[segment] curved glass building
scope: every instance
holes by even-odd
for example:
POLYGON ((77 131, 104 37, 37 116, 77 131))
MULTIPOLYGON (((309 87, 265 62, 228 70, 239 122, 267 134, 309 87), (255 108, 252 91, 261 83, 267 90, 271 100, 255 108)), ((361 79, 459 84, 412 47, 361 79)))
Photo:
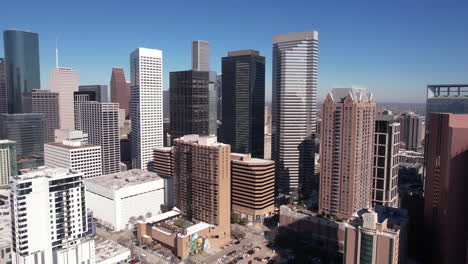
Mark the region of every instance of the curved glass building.
POLYGON ((23 113, 22 100, 22 93, 26 92, 30 92, 34 89, 40 89, 40 76, 39 53, 39 47, 38 34, 32 32, 17 30, 5 30, 4 34, 5 63, 7 82, 8 113, 23 113))

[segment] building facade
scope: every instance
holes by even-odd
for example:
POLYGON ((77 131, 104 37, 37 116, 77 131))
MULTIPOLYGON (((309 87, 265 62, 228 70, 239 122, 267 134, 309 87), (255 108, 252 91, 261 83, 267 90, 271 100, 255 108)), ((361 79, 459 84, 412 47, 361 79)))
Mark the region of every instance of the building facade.
POLYGON ((163 147, 163 104, 162 100, 163 84, 163 78, 162 74, 163 64, 162 51, 153 49, 139 48, 130 54, 131 84, 131 126, 132 168, 147 170, 149 163, 152 159, 153 153, 153 149, 163 147))
POLYGON ((217 239, 212 239, 212 245, 225 243, 230 240, 230 210, 231 186, 230 145, 215 142, 217 137, 210 136, 187 135, 174 141, 174 205, 178 208, 190 219, 197 221, 201 221, 215 226, 215 232, 217 232, 217 239))
POLYGON ((405 150, 421 152, 422 151, 423 135, 423 117, 418 115, 413 112, 406 112, 399 117, 401 130, 401 135, 400 139, 402 143, 402 146, 405 150))
POLYGON ((426 122, 430 121, 430 113, 445 113, 464 114, 468 114, 468 84, 443 84, 441 85, 428 85, 427 88, 426 115, 426 122))
POLYGON ((161 205, 164 204, 165 195, 164 180, 155 173, 141 170, 131 170, 88 179, 84 181, 86 188, 86 200, 95 217, 100 220, 102 224, 108 225, 115 231, 123 230, 128 226, 136 223, 136 219, 142 216, 147 218, 161 213, 161 205), (135 221, 131 223, 133 218, 135 221))
POLYGON ((46 122, 47 134, 47 142, 53 142, 55 137, 55 130, 60 128, 59 101, 59 94, 48 90, 40 90, 34 89, 33 91, 29 92, 23 94, 23 110, 27 113, 37 113, 44 114, 46 122))
POLYGON ((272 101, 272 158, 276 164, 276 183, 279 192, 286 193, 300 192, 307 197, 312 190, 311 181, 314 174, 314 135, 316 128, 315 124, 317 109, 316 97, 317 85, 318 31, 309 31, 305 32, 273 36, 272 101))
POLYGON ((22 94, 25 92, 29 92, 35 89, 40 89, 40 75, 39 52, 39 38, 37 33, 19 30, 7 30, 3 32, 4 41, 6 76, 7 81, 8 113, 23 113, 22 94))
POLYGON ((426 263, 466 263, 468 259, 467 251, 468 231, 467 223, 468 219, 467 203, 468 199, 467 191, 468 185, 466 174, 468 167, 468 114, 430 113, 429 137, 427 150, 426 173, 424 196, 424 219, 427 237, 425 239, 427 245, 426 252, 426 263))
POLYGON ((13 263, 30 264, 44 264, 55 263, 59 264, 86 263, 95 263, 94 254, 94 240, 86 236, 88 226, 86 214, 85 191, 82 179, 82 174, 62 168, 39 170, 14 177, 11 186, 10 201, 12 208, 11 222, 12 232, 13 263))
POLYGON ((208 41, 197 40, 192 42, 192 70, 195 71, 210 71, 210 47, 208 41))
POLYGON ((125 113, 126 117, 129 116, 130 93, 130 85, 126 80, 123 68, 112 67, 110 86, 111 92, 111 102, 115 103, 119 103, 119 109, 125 109, 125 113))
POLYGON ((0 140, 0 186, 9 184, 9 179, 17 175, 16 147, 16 142, 9 140, 0 140))
POLYGON ((96 101, 105 103, 110 101, 109 89, 107 85, 81 85, 79 86, 78 87, 78 91, 91 91, 95 93, 96 95, 96 101))
POLYGON ((6 71, 5 64, 6 66, 5 60, 4 58, 0 58, 0 114, 4 114, 8 113, 8 105, 7 90, 6 71))
POLYGON ((370 208, 372 199, 373 153, 376 110, 373 95, 365 89, 357 88, 334 88, 326 97, 322 107, 322 114, 320 166, 320 184, 319 211, 328 214, 334 215, 340 218, 350 218, 354 212, 364 208, 370 208))
POLYGON ((94 145, 101 146, 102 168, 102 174, 105 175, 120 172, 120 142, 118 122, 118 104, 114 103, 85 102, 80 105, 80 115, 82 130, 83 132, 88 134, 88 142, 94 145))
POLYGON ((75 128, 76 130, 80 130, 82 129, 81 122, 81 116, 80 111, 81 103, 92 101, 96 101, 96 95, 95 91, 76 91, 78 92, 74 92, 74 113, 75 121, 74 119, 75 124, 75 128))
POLYGON ((83 178, 86 179, 100 176, 102 175, 101 154, 101 146, 97 146, 81 142, 81 141, 76 142, 76 141, 65 140, 59 143, 53 142, 44 145, 44 165, 51 168, 68 168, 74 171, 80 172, 83 174, 83 178))
POLYGON ((37 154, 42 155, 44 148, 44 143, 46 143, 46 122, 43 114, 29 113, 31 114, 0 114, 0 138, 11 140, 16 142, 16 153, 19 158, 37 154))
POLYGON ((256 158, 264 158, 264 119, 265 97, 265 57, 259 55, 259 52, 254 50, 242 50, 238 51, 228 52, 228 56, 222 58, 222 88, 224 97, 222 97, 223 113, 219 137, 221 142, 231 145, 232 151, 240 153, 249 154, 256 158))
POLYGON ((398 190, 399 151, 400 138, 400 125, 393 115, 380 115, 376 117, 375 128, 373 176, 372 182, 373 184, 372 193, 372 205, 383 205, 393 207, 399 207, 398 190))
POLYGON ((272 215, 274 211, 275 177, 275 166, 274 161, 254 158, 249 155, 243 154, 231 153, 231 205, 234 212, 239 214, 241 218, 247 218, 251 224, 262 224, 264 219, 272 215))
POLYGON ((71 69, 71 68, 60 67, 55 69, 50 72, 50 91, 55 92, 59 94, 59 104, 60 126, 61 129, 75 129, 74 102, 74 92, 78 91, 78 72, 71 69))

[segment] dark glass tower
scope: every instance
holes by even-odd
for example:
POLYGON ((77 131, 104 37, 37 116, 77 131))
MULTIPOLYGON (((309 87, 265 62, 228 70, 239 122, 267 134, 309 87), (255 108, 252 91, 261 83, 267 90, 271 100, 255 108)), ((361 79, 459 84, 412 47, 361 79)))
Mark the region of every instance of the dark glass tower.
POLYGON ((38 33, 16 30, 6 30, 4 33, 4 42, 6 67, 7 81, 8 111, 10 113, 23 113, 22 100, 22 93, 26 92, 30 92, 34 89, 40 89, 40 76, 39 53, 39 48, 38 33))
POLYGON ((208 135, 215 135, 216 133, 217 107, 215 83, 216 83, 216 73, 205 71, 198 71, 188 70, 190 71, 170 72, 170 131, 172 140, 189 134, 208 135))
POLYGON ((222 122, 219 139, 220 142, 230 144, 233 152, 250 154, 254 157, 263 158, 264 154, 264 119, 265 97, 265 57, 259 55, 259 52, 254 50, 241 50, 237 51, 229 52, 227 57, 222 57, 222 122))

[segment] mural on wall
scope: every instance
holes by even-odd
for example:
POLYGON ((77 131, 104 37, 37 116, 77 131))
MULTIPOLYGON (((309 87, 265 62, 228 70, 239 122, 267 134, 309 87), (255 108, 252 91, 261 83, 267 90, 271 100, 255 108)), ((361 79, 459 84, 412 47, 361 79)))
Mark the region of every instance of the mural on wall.
POLYGON ((196 232, 195 234, 191 235, 189 242, 190 252, 190 254, 197 254, 210 248, 210 243, 208 239, 201 237, 200 238, 196 232))

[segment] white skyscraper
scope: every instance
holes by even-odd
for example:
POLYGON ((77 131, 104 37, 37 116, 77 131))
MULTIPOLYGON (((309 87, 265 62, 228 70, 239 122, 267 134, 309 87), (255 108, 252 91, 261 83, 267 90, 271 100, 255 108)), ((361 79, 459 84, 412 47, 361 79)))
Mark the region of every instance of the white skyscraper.
POLYGON ((0 186, 9 184, 10 177, 16 175, 17 166, 16 153, 16 147, 15 149, 16 142, 9 140, 0 140, 0 186))
POLYGON ((210 71, 210 49, 209 44, 207 41, 197 40, 192 42, 192 70, 197 71, 210 71))
POLYGON ((12 213, 11 217, 13 258, 13 264, 70 264, 95 263, 95 255, 94 240, 86 236, 88 228, 85 199, 85 188, 82 180, 83 174, 62 168, 39 170, 13 177, 13 181, 11 185, 10 201, 12 213))
POLYGON ((59 67, 50 72, 50 91, 59 93, 59 99, 60 129, 75 129, 74 112, 74 92, 78 90, 78 72, 71 69, 71 68, 59 67))
POLYGON ((130 54, 131 84, 131 123, 132 127, 131 132, 132 162, 133 169, 140 169, 147 170, 148 164, 153 158, 153 150, 163 146, 163 120, 162 95, 163 85, 162 68, 163 62, 161 50, 138 48, 130 54))
POLYGON ((61 143, 53 142, 44 145, 44 158, 45 166, 52 168, 67 168, 83 173, 84 179, 100 176, 102 175, 101 155, 101 146, 92 145, 78 141, 65 140, 61 143))
POLYGON ((309 196, 312 186, 312 178, 314 174, 314 136, 316 129, 316 121, 317 105, 316 100, 317 84, 318 31, 304 32, 273 36, 273 67, 272 72, 273 76, 272 85, 273 94, 272 101, 272 157, 276 162, 277 187, 284 193, 299 192, 309 196))

